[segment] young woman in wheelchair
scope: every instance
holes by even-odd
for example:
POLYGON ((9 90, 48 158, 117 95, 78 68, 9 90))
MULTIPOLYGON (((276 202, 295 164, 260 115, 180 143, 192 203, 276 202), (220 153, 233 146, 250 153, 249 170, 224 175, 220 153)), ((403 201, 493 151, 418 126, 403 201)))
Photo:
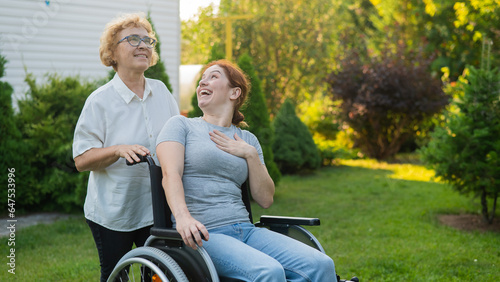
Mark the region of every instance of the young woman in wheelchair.
POLYGON ((275 189, 274 184, 266 169, 260 144, 254 134, 240 128, 244 123, 244 117, 239 111, 249 93, 250 85, 244 73, 236 65, 224 60, 219 60, 205 66, 197 91, 198 104, 204 115, 197 118, 173 117, 167 121, 157 140, 157 152, 163 175, 162 183, 169 206, 172 211, 175 228, 181 235, 185 244, 195 249, 199 246, 203 246, 210 256, 220 276, 240 279, 246 281, 337 281, 334 264, 331 258, 315 249, 288 237, 264 228, 257 228, 250 222, 248 213, 243 202, 240 187, 248 177, 252 197, 263 209, 272 206, 275 189))

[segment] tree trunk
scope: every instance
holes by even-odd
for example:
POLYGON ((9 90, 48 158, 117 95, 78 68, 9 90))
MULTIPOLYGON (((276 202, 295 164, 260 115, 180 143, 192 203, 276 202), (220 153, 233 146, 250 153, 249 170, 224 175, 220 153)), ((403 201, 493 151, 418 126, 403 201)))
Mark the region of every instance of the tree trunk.
POLYGON ((481 199, 482 211, 483 219, 487 222, 489 223, 489 217, 487 199, 487 192, 485 187, 482 187, 481 199))
POLYGON ((491 224, 493 223, 494 218, 496 211, 496 207, 498 196, 498 192, 499 191, 495 192, 493 201, 493 205, 491 213, 491 215, 488 219, 488 223, 491 224))

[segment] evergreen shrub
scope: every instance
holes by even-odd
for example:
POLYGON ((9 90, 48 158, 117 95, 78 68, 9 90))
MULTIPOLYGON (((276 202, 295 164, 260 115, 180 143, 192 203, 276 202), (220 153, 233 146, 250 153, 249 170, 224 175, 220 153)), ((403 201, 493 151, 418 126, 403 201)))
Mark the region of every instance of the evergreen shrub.
POLYGON ((152 28, 155 33, 157 40, 157 42, 155 48, 157 53, 159 57, 157 63, 153 66, 149 67, 144 74, 146 78, 157 79, 163 82, 172 94, 173 90, 171 83, 170 83, 168 74, 166 72, 166 68, 164 63, 161 58, 161 43, 159 35, 156 31, 154 24, 150 16, 150 15, 149 11, 147 17, 148 20, 151 24, 152 28))
POLYGON ((431 140, 428 145, 420 150, 423 160, 435 170, 436 176, 448 183, 456 190, 464 194, 471 194, 481 199, 482 213, 485 220, 492 224, 495 213, 496 204, 500 190, 500 72, 498 68, 492 70, 470 67, 468 76, 460 80, 457 87, 459 92, 463 91, 463 95, 452 104, 458 108, 458 112, 448 112, 445 116, 445 126, 436 128, 431 134, 431 140), (492 201, 490 210, 488 200, 492 201))
POLYGON ((265 162, 268 171, 275 184, 278 185, 281 175, 277 165, 274 161, 274 155, 272 150, 272 146, 274 138, 274 131, 271 125, 270 116, 262 88, 260 79, 257 75, 250 56, 245 52, 238 60, 238 64, 244 73, 246 73, 251 84, 251 91, 244 106, 241 110, 249 127, 245 128, 254 134, 258 138, 262 148, 265 162))
POLYGON ((317 169, 321 164, 321 158, 314 142, 312 136, 307 127, 297 116, 295 111, 295 107, 291 99, 286 99, 282 105, 273 121, 275 132, 275 141, 273 144, 274 159, 280 170, 283 174, 292 174, 304 171, 317 169))

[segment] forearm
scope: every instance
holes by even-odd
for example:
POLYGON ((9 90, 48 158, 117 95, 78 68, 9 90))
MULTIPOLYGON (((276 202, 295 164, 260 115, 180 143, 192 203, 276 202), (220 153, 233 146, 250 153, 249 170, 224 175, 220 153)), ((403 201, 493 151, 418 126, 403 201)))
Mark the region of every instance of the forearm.
POLYGON ((106 168, 115 162, 121 157, 122 157, 131 162, 138 162, 141 160, 136 156, 139 155, 145 156, 151 152, 145 147, 141 145, 135 145, 115 145, 103 148, 93 148, 85 152, 81 155, 75 158, 75 164, 76 168, 80 171, 94 171, 106 168))
POLYGON ((173 214, 176 219, 181 219, 187 217, 191 217, 185 201, 185 197, 184 190, 181 177, 177 175, 164 175, 162 182, 168 204, 173 214))
POLYGON ((209 234, 205 226, 191 216, 187 207, 185 200, 184 189, 182 183, 182 178, 179 174, 169 175, 164 173, 162 184, 164 188, 168 204, 175 218, 176 224, 176 229, 181 236, 185 244, 195 249, 199 246, 203 246, 202 235, 206 241, 209 239, 209 234))
POLYGON ((272 205, 273 201, 273 197, 275 192, 275 186, 273 181, 269 174, 265 165, 261 163, 258 155, 253 155, 246 158, 249 168, 249 180, 251 193, 253 198, 260 206, 264 208, 268 208, 272 205))
POLYGON ((120 158, 116 154, 116 146, 110 146, 112 147, 100 148, 93 148, 89 150, 78 156, 74 159, 77 170, 81 172, 84 171, 94 171, 104 169, 115 162, 120 158))

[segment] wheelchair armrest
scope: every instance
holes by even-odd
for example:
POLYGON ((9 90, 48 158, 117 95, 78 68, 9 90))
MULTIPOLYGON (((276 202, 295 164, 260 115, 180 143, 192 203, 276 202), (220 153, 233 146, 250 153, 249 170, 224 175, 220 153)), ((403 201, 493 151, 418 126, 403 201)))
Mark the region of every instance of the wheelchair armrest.
POLYGON ((312 226, 316 226, 320 225, 320 220, 317 218, 292 217, 278 216, 274 216, 262 215, 260 219, 259 224, 260 226, 283 225, 297 225, 312 226))
POLYGON ((182 238, 181 236, 177 231, 176 229, 170 228, 164 228, 152 227, 150 230, 150 234, 157 237, 165 238, 170 239, 181 240, 182 242, 182 238))
MULTIPOLYGON (((171 239, 183 241, 182 237, 175 228, 165 228, 151 227, 150 232, 151 235, 161 238, 171 239)), ((200 235, 203 240, 205 240, 205 238, 201 232, 200 230, 200 235)))

